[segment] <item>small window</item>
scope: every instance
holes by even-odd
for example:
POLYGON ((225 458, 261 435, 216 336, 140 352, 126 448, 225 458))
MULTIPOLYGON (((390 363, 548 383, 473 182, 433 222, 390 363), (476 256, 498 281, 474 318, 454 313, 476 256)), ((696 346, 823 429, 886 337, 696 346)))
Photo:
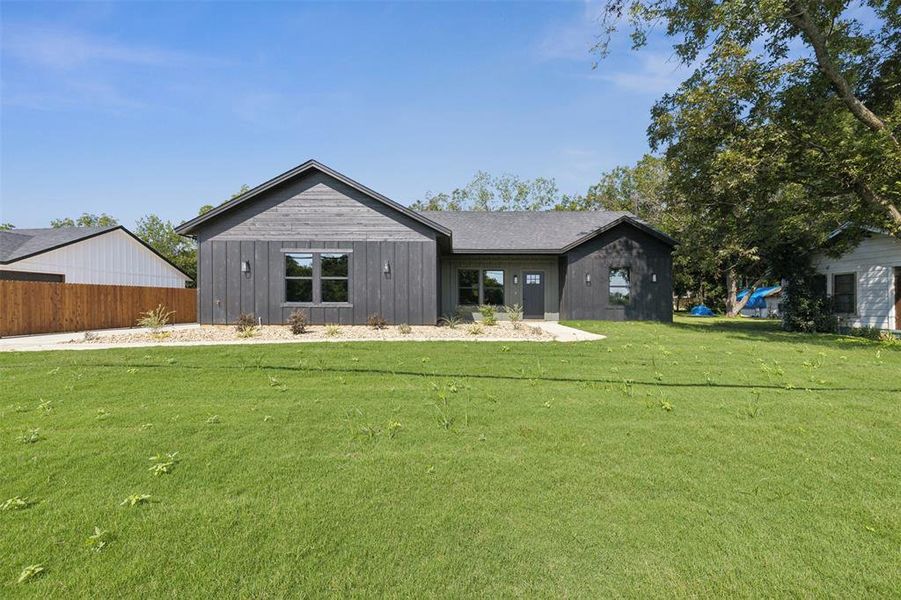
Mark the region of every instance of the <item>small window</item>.
POLYGON ((286 283, 286 302, 313 302, 313 254, 298 254, 293 253, 291 254, 286 254, 286 265, 285 269, 286 283))
POLYGON ((474 270, 464 269, 458 271, 458 305, 473 306, 479 304, 479 270, 474 270))
POLYGON ((525 285, 541 285, 541 278, 540 274, 535 273, 526 274, 525 281, 525 285))
POLYGON ((616 306, 624 306, 629 304, 630 296, 630 273, 628 268, 611 268, 609 272, 609 304, 616 306))
POLYGON ((321 302, 334 302, 343 303, 348 302, 348 254, 322 253, 320 257, 320 274, 321 302))
POLYGON ((841 314, 856 314, 856 278, 854 273, 849 274, 836 274, 833 278, 833 304, 835 312, 841 314))
POLYGON ((504 306, 504 271, 494 270, 487 270, 483 272, 483 303, 491 305, 500 306, 504 306))

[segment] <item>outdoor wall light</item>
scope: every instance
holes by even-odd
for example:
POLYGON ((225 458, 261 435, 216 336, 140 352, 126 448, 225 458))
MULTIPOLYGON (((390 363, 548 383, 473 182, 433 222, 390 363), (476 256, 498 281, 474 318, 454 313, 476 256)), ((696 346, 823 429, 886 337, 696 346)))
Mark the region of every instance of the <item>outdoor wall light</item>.
POLYGON ((249 279, 251 276, 251 268, 250 261, 242 261, 241 266, 241 271, 244 275, 244 277, 249 279))
POLYGON ((383 267, 383 271, 386 277, 390 277, 391 270, 390 263, 386 260, 383 267))
POLYGON ((590 273, 586 273, 585 280, 586 285, 591 285, 591 275, 590 273))
POLYGON ((657 281, 657 275, 656 273, 652 273, 651 276, 651 281, 654 283, 658 282, 657 281))
POLYGON ((517 285, 519 281, 518 276, 517 274, 514 274, 513 279, 513 284, 516 285, 517 285))

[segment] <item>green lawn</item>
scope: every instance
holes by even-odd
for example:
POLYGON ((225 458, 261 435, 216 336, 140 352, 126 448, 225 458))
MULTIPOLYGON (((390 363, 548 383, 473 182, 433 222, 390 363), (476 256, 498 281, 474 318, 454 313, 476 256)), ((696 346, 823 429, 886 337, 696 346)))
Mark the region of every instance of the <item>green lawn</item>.
POLYGON ((901 349, 842 337, 780 334, 770 323, 679 320, 672 326, 638 323, 576 323, 610 338, 592 343, 350 343, 0 354, 0 502, 19 495, 34 502, 24 509, 0 511, 0 597, 278 597, 308 595, 397 596, 896 596, 901 588, 901 349), (178 452, 169 474, 152 475, 150 456, 178 452), (22 584, 15 583, 24 567, 41 563, 46 571, 22 584), (87 543, 96 526, 107 532, 99 552, 87 543), (149 494, 151 501, 131 507, 119 505, 127 496, 149 494), (22 441, 35 428, 37 441, 22 441))

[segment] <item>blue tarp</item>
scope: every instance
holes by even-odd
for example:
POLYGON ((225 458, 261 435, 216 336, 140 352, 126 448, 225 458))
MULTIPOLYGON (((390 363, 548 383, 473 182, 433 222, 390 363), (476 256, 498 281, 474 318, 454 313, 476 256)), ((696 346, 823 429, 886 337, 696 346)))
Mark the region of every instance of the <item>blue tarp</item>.
MULTIPOLYGON (((750 309, 765 308, 767 307, 765 299, 772 292, 781 290, 781 286, 770 286, 756 289, 747 303, 744 308, 750 309)), ((737 294, 737 300, 741 301, 750 290, 746 289, 737 294)))
POLYGON ((715 313, 709 308, 702 304, 694 307, 690 311, 690 315, 693 316, 704 317, 715 316, 715 313))

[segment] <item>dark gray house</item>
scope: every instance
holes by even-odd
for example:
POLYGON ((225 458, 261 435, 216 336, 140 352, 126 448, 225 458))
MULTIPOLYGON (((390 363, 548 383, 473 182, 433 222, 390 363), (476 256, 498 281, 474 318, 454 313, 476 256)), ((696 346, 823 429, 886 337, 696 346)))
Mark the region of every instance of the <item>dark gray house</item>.
POLYGON ((672 320, 672 238, 624 212, 415 212, 315 161, 309 161, 178 227, 177 232, 198 239, 198 315, 200 323, 232 323, 242 313, 252 313, 270 324, 284 323, 295 308, 303 308, 314 323, 364 324, 370 314, 379 314, 390 323, 435 324, 443 314, 472 313, 479 304, 522 305, 526 318, 553 319, 672 320))

